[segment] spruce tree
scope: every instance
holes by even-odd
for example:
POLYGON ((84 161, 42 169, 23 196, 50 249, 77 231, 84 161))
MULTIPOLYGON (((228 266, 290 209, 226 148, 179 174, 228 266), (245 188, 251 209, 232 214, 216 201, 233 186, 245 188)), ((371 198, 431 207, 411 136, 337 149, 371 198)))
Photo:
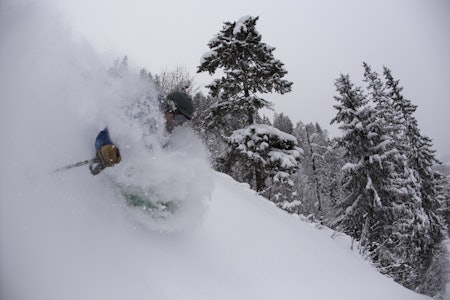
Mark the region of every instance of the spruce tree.
MULTIPOLYGON (((255 178, 255 189, 259 192, 263 191, 266 179, 270 178, 276 186, 278 190, 282 187, 292 186, 293 183, 290 177, 296 170, 302 151, 297 145, 297 141, 295 137, 270 126, 262 124, 255 124, 242 129, 236 130, 227 140, 234 154, 244 158, 244 169, 247 171, 250 178, 255 178)), ((279 198, 279 193, 277 199, 279 198)))
POLYGON ((109 74, 115 78, 122 78, 127 75, 128 69, 128 58, 126 54, 121 61, 119 58, 115 60, 114 64, 113 65, 109 70, 109 74))
POLYGON ((385 138, 378 142, 386 148, 384 152, 384 163, 382 167, 388 170, 386 182, 388 193, 384 193, 387 201, 383 203, 388 217, 386 225, 391 230, 387 230, 386 240, 380 250, 381 254, 378 258, 384 271, 394 277, 397 281, 410 288, 414 288, 419 280, 421 271, 417 266, 422 258, 419 251, 420 245, 427 244, 429 239, 428 231, 430 222, 421 205, 421 198, 420 189, 414 177, 414 171, 409 165, 408 159, 404 152, 405 144, 402 135, 404 129, 401 120, 401 115, 386 92, 386 88, 376 72, 372 71, 369 65, 364 62, 364 77, 371 100, 375 105, 377 119, 385 138))
POLYGON ((369 102, 360 88, 355 86, 350 80, 349 75, 341 75, 335 83, 338 95, 333 98, 339 103, 333 107, 339 111, 331 123, 339 123, 339 128, 343 131, 343 136, 338 139, 338 145, 342 147, 345 151, 344 158, 347 162, 343 169, 345 176, 344 187, 348 194, 343 198, 339 204, 341 209, 337 218, 334 224, 359 241, 364 239, 364 228, 375 227, 377 221, 376 214, 378 208, 382 206, 378 192, 374 189, 367 165, 369 161, 370 136, 369 131, 370 120, 374 114, 373 109, 369 106, 369 102))
POLYGON ((329 142, 325 132, 320 128, 319 124, 304 124, 299 122, 296 127, 295 134, 304 153, 302 161, 302 166, 304 174, 308 178, 307 183, 309 187, 310 194, 309 199, 304 199, 306 212, 308 215, 313 213, 316 218, 321 218, 324 205, 324 197, 327 193, 326 190, 331 178, 331 174, 327 174, 327 169, 331 167, 328 163, 327 159, 328 145, 329 142))
POLYGON ((344 134, 339 140, 339 144, 344 150, 347 163, 344 167, 345 187, 347 194, 340 203, 341 210, 334 224, 342 229, 360 242, 361 248, 381 270, 408 288, 437 297, 445 283, 446 267, 435 268, 440 264, 447 265, 443 243, 445 225, 439 211, 445 207, 443 192, 442 176, 431 168, 438 162, 432 149, 431 139, 421 134, 413 114, 417 108, 402 96, 398 81, 394 80, 389 69, 384 69, 384 81, 364 62, 364 81, 367 85, 366 93, 351 83, 348 76, 341 76, 336 82, 338 104, 334 107, 339 111, 332 122, 338 122, 344 134))
POLYGON ((293 125, 289 117, 284 115, 283 113, 279 113, 281 114, 276 114, 274 115, 274 119, 273 126, 278 129, 289 134, 293 134, 293 125))
POLYGON ((428 137, 421 134, 418 125, 417 119, 412 115, 416 110, 417 106, 413 105, 410 100, 404 98, 401 92, 403 88, 399 86, 399 81, 394 80, 390 70, 386 68, 384 70, 389 97, 392 99, 397 110, 401 112, 404 130, 403 135, 406 151, 411 168, 415 170, 416 179, 419 181, 421 194, 424 208, 432 221, 433 237, 437 241, 442 239, 441 229, 443 228, 443 223, 437 212, 442 205, 443 195, 442 175, 432 167, 441 163, 436 157, 435 152, 432 148, 432 140, 428 137))
POLYGON ((287 73, 282 62, 274 58, 273 54, 274 48, 262 42, 262 37, 256 29, 256 23, 260 17, 245 16, 236 22, 225 22, 221 32, 207 44, 211 51, 203 56, 198 72, 208 72, 213 75, 219 68, 223 70, 224 76, 207 86, 210 90, 211 96, 216 97, 220 100, 211 108, 210 123, 220 124, 221 119, 230 114, 241 115, 246 118, 246 126, 254 123, 255 115, 260 108, 271 107, 271 103, 259 96, 261 94, 275 92, 283 94, 291 90, 292 82, 282 79, 287 73))
MULTIPOLYGON (((428 221, 427 231, 425 236, 420 239, 416 240, 417 250, 419 258, 416 263, 419 269, 420 275, 414 285, 420 291, 432 295, 437 294, 435 286, 438 281, 445 281, 445 277, 446 273, 445 268, 440 268, 441 272, 434 271, 435 276, 433 280, 426 280, 442 253, 443 249, 442 243, 446 226, 440 211, 441 208, 445 207, 445 198, 443 194, 444 185, 443 176, 432 167, 440 163, 435 156, 435 152, 432 148, 432 143, 431 139, 421 134, 419 129, 417 120, 413 115, 417 107, 402 95, 403 88, 399 86, 399 81, 394 79, 390 70, 385 67, 384 72, 386 83, 388 97, 393 101, 393 105, 399 114, 403 130, 401 136, 403 143, 404 154, 407 156, 409 165, 413 172, 414 179, 418 186, 421 200, 421 205, 425 213, 422 217, 428 221)), ((442 282, 438 285, 443 286, 442 282)))
MULTIPOLYGON (((248 136, 242 132, 253 132, 252 136, 258 140, 258 134, 252 126, 259 119, 258 111, 262 108, 270 108, 273 104, 261 97, 262 94, 276 92, 282 94, 291 91, 292 82, 282 79, 287 73, 280 61, 274 58, 273 54, 274 48, 262 42, 262 37, 256 29, 256 24, 258 17, 245 16, 236 22, 225 22, 221 31, 207 45, 212 50, 203 56, 198 71, 213 74, 220 69, 224 75, 207 86, 210 91, 210 98, 216 101, 211 103, 210 112, 205 119, 206 126, 211 129, 222 131, 222 135, 226 138, 230 147, 219 160, 219 170, 227 172, 237 179, 245 181, 256 187, 256 191, 262 191, 265 187, 265 182, 268 172, 264 168, 275 168, 266 163, 261 163, 265 158, 259 160, 254 156, 245 154, 258 153, 251 149, 244 150, 245 146, 239 141, 246 140, 239 137, 248 136)), ((277 139, 271 137, 275 129, 271 127, 267 134, 263 134, 267 139, 268 149, 284 149, 277 146, 284 144, 277 139)), ((282 178, 275 173, 273 180, 282 178)))
POLYGON ((340 96, 334 98, 341 104, 335 106, 339 111, 333 122, 339 122, 344 134, 340 142, 346 151, 348 162, 345 168, 347 196, 342 203, 342 212, 336 221, 344 230, 359 241, 363 251, 367 255, 379 266, 382 271, 406 286, 413 288, 420 276, 420 270, 415 266, 420 259, 417 250, 419 244, 427 242, 427 230, 429 223, 421 205, 420 196, 406 158, 401 151, 397 133, 401 131, 395 122, 395 113, 389 104, 389 100, 384 91, 384 86, 376 73, 371 71, 369 65, 365 64, 364 80, 367 84, 367 94, 363 94, 361 89, 353 87, 348 78, 344 76, 337 80, 336 87, 340 96))

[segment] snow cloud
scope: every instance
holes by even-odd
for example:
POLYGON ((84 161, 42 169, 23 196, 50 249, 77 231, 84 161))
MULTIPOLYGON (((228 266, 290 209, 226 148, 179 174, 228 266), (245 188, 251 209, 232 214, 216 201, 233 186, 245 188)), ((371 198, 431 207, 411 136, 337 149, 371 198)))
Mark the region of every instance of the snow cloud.
POLYGON ((112 231, 119 231, 125 226, 153 231, 177 231, 188 228, 200 222, 207 209, 206 203, 213 187, 206 151, 195 135, 187 128, 180 128, 170 137, 165 136, 163 116, 154 108, 147 117, 155 121, 154 137, 145 137, 146 129, 139 120, 131 119, 125 113, 131 99, 156 98, 156 92, 152 86, 142 84, 134 70, 122 80, 113 79, 107 72, 112 62, 104 62, 88 43, 76 39, 54 11, 44 3, 21 1, 10 2, 2 1, 0 5, 0 141, 0 235, 2 239, 0 246, 0 299, 40 299, 32 295, 58 294, 75 288, 75 284, 68 286, 68 282, 59 286, 59 277, 69 269, 75 283, 86 269, 83 265, 84 258, 97 254, 89 249, 89 244, 113 239, 112 231), (132 182, 141 188, 158 188, 159 198, 170 197, 188 208, 170 219, 150 222, 125 205, 124 197, 113 188, 134 167, 141 173, 131 173, 132 182), (94 143, 97 133, 106 126, 110 129, 111 137, 121 150, 123 162, 93 178, 86 166, 52 174, 52 170, 65 165, 92 158, 95 154, 94 143), (76 235, 88 235, 85 245, 61 241, 60 237, 70 233, 76 235), (79 253, 79 261, 67 262, 61 255, 74 252, 79 253), (92 232, 91 228, 108 228, 101 237, 92 232), (39 241, 42 236, 47 236, 45 244, 39 241), (160 147, 163 140, 166 148, 160 147), (200 186, 194 182, 204 182, 200 186), (36 254, 40 260, 33 259, 36 254))

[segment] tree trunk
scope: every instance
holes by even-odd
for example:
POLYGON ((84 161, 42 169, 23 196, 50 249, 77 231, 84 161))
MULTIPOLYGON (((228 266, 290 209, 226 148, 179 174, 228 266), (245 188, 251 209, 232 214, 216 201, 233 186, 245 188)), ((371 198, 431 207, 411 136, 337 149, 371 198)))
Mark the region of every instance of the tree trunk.
MULTIPOLYGON (((254 115, 252 110, 250 109, 247 113, 248 121, 248 125, 250 125, 254 123, 254 120, 253 115, 254 115)), ((248 99, 250 95, 250 94, 248 90, 249 89, 245 89, 244 94, 246 99, 248 99)))
POLYGON ((262 174, 260 170, 258 165, 255 165, 255 173, 256 191, 258 192, 262 191, 264 188, 264 181, 262 177, 262 174))
POLYGON ((311 143, 308 127, 306 126, 307 141, 310 149, 310 152, 312 160, 312 168, 314 180, 315 190, 316 197, 318 202, 318 212, 320 213, 322 209, 322 203, 320 193, 320 184, 318 178, 317 170, 314 152, 311 143))
POLYGON ((252 112, 248 112, 248 121, 249 125, 253 124, 254 123, 253 114, 252 112))

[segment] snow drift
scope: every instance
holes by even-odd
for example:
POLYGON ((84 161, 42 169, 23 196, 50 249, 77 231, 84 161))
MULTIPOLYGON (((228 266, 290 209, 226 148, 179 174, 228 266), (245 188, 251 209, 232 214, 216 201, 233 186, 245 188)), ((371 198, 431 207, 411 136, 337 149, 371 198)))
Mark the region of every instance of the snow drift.
POLYGON ((381 275, 350 251, 348 243, 343 247, 330 238, 331 232, 321 231, 281 211, 246 187, 210 170, 203 147, 193 133, 184 127, 170 137, 164 136, 163 121, 157 110, 149 111, 155 126, 154 134, 149 137, 141 119, 128 118, 125 99, 155 99, 155 91, 132 76, 120 81, 113 80, 107 73, 107 69, 88 44, 73 41, 67 28, 43 5, 9 5, 2 1, 0 9, 0 167, 0 298, 5 300, 138 299, 428 299, 403 288, 381 275), (111 183, 111 179, 148 188, 162 198, 177 198, 184 203, 180 214, 169 220, 155 220, 127 207, 111 183), (94 136, 105 126, 109 126, 113 141, 121 147, 123 162, 93 178, 85 167, 51 175, 52 169, 93 156, 94 136))

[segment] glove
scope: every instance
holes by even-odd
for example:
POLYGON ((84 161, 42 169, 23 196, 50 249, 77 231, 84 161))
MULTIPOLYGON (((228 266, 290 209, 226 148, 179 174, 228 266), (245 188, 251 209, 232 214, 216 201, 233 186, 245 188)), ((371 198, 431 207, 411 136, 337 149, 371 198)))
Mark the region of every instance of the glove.
POLYGON ((115 145, 109 144, 102 147, 96 154, 96 158, 91 161, 89 165, 90 170, 92 175, 96 175, 98 174, 107 167, 111 167, 117 164, 121 161, 121 157, 119 149, 115 145))
POLYGON ((105 166, 109 167, 113 166, 121 161, 121 157, 119 149, 114 145, 113 144, 109 144, 104 146, 98 151, 97 156, 100 160, 105 166))

